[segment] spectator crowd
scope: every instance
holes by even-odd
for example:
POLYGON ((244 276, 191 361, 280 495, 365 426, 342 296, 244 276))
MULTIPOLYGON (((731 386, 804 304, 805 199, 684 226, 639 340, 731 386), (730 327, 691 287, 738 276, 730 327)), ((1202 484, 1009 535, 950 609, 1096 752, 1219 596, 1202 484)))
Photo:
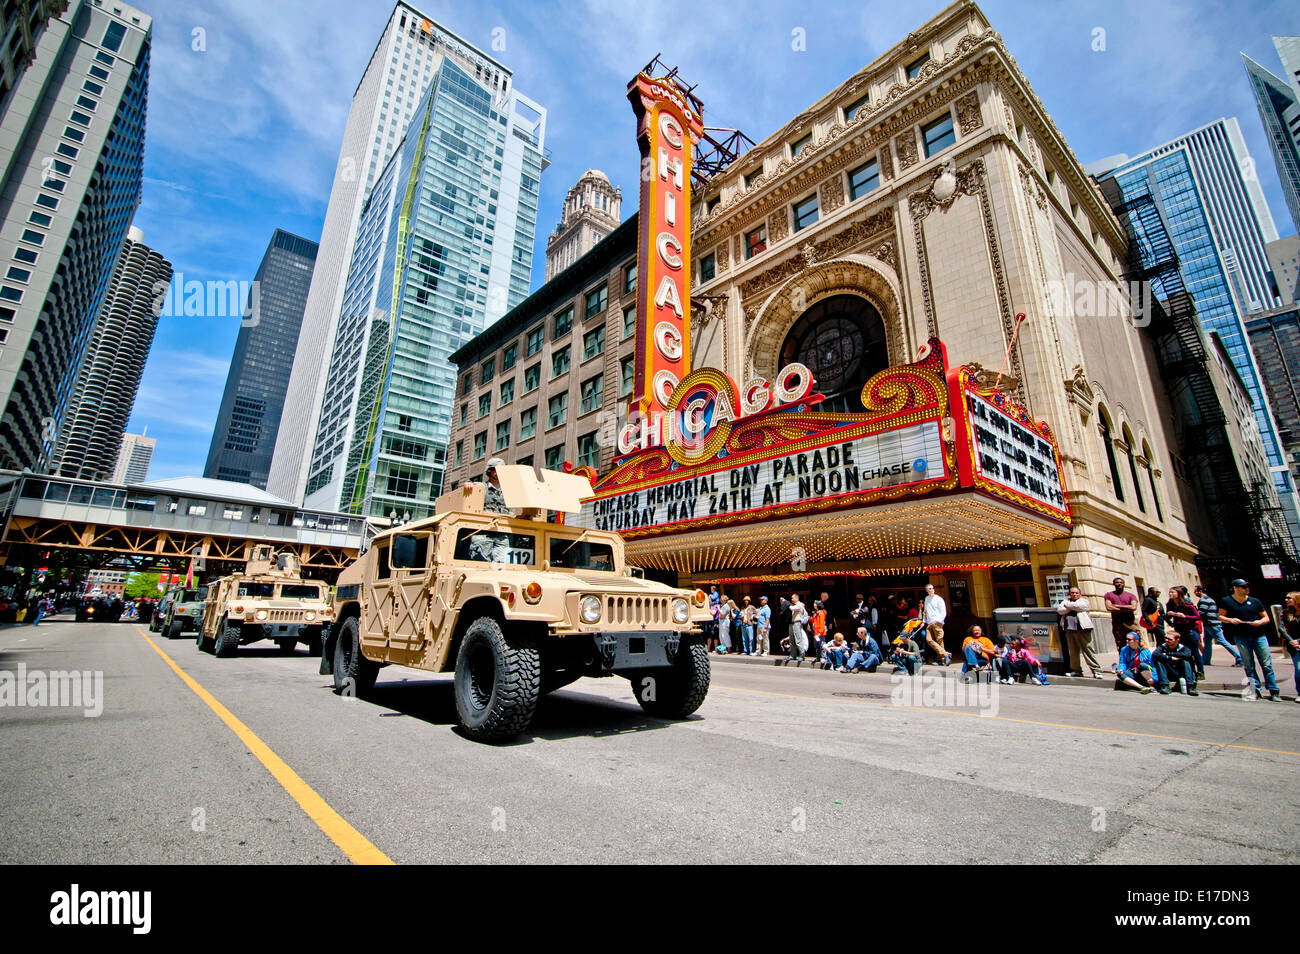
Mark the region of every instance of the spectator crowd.
MULTIPOLYGON (((1216 645, 1229 654, 1252 690, 1246 697, 1278 700, 1280 693, 1268 645, 1268 628, 1276 622, 1295 671, 1297 699, 1300 703, 1300 593, 1288 594, 1282 620, 1275 621, 1244 579, 1233 580, 1231 592, 1216 599, 1203 587, 1172 587, 1164 603, 1159 588, 1151 587, 1142 595, 1129 592, 1123 579, 1117 577, 1103 599, 1119 660, 1105 668, 1093 650, 1094 624, 1089 603, 1074 586, 1056 608, 1072 677, 1113 678, 1116 689, 1165 694, 1180 691, 1195 697, 1216 645)), ((780 596, 774 606, 769 596, 729 598, 714 584, 708 597, 713 621, 706 634, 710 652, 772 657, 777 665, 811 666, 842 673, 875 672, 882 664, 915 676, 924 665, 948 667, 954 658, 945 645, 946 603, 931 584, 917 601, 891 594, 883 600, 859 594, 850 615, 854 632, 848 637, 838 630, 829 594, 824 592, 808 606, 796 592, 780 596)), ((960 655, 963 677, 1049 685, 1042 662, 1024 640, 987 636, 977 623, 965 632, 960 655)))

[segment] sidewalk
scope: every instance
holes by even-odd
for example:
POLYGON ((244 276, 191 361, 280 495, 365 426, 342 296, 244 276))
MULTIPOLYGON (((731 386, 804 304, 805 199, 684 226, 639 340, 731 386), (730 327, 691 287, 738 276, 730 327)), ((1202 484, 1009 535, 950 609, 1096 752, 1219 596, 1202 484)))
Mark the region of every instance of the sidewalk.
MULTIPOLYGON (((1205 667, 1205 678, 1197 683, 1201 691, 1238 693, 1244 687, 1245 669, 1231 665, 1232 656, 1222 647, 1216 645, 1211 665, 1205 667)), ((1284 699, 1295 698, 1291 658, 1279 647, 1271 647, 1274 673, 1284 699)), ((728 664, 778 666, 785 668, 797 668, 783 663, 784 656, 757 657, 731 653, 724 655, 713 653, 710 658, 728 664)), ((1081 686, 1111 690, 1115 681, 1109 674, 1098 679, 1087 676, 1080 678, 1047 673, 1051 685, 1081 686)), ((948 667, 925 665, 922 671, 952 678, 960 677, 962 666, 960 661, 955 657, 948 667)), ((1118 652, 1099 654, 1098 660, 1107 672, 1118 659, 1118 652)), ((819 666, 806 656, 800 669, 819 670, 819 666)), ((883 662, 876 673, 889 673, 893 667, 883 662)))

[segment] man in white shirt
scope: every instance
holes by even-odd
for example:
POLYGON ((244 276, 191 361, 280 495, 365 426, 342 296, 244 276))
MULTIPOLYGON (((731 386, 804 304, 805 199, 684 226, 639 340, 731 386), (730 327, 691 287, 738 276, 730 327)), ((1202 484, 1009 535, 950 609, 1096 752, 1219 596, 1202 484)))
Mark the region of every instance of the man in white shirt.
POLYGON ((923 602, 922 617, 926 632, 926 643, 935 654, 937 659, 942 661, 942 665, 947 666, 952 659, 944 645, 944 626, 947 610, 945 600, 937 595, 933 584, 926 584, 926 596, 923 602))

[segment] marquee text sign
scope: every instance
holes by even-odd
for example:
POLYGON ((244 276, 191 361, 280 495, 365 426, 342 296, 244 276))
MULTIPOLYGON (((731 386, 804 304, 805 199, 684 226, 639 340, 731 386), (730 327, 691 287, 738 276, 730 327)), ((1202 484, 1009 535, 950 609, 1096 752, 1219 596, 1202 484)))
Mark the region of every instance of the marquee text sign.
POLYGON ((703 131, 702 122, 682 93, 668 80, 657 80, 640 73, 628 86, 628 95, 637 118, 637 134, 642 160, 638 255, 637 340, 634 368, 634 387, 629 416, 653 419, 664 415, 672 392, 690 371, 690 257, 691 171, 695 147, 703 131))
POLYGON ((1069 522, 1071 514, 1062 480, 1058 450, 1044 424, 1031 422, 1021 409, 1000 393, 964 387, 954 399, 964 401, 970 452, 971 475, 974 485, 1003 497, 1028 504, 1032 508, 1069 522))
POLYGON ((841 441, 706 473, 694 470, 687 476, 650 487, 585 501, 581 513, 569 523, 605 530, 618 531, 669 524, 687 523, 729 513, 748 512, 761 517, 764 510, 802 501, 857 493, 861 491, 944 479, 948 476, 939 421, 927 422, 841 441))

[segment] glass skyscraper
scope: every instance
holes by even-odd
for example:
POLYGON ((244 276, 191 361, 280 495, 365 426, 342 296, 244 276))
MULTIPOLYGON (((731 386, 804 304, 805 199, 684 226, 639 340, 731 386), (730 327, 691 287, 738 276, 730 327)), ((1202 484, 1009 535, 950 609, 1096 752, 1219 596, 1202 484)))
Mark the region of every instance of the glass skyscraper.
MULTIPOLYGON (((404 0, 397 1, 353 95, 320 240, 320 249, 304 316, 267 489, 278 496, 300 503, 318 443, 316 432, 337 333, 362 213, 384 170, 399 147, 441 63, 450 58, 494 97, 505 97, 513 87, 510 72, 503 64, 431 19, 404 0)), ((505 314, 504 298, 492 318, 505 314)))
POLYGON ((457 373, 448 356, 528 294, 541 171, 544 165, 545 110, 514 90, 499 93, 452 58, 445 58, 413 117, 406 136, 377 179, 360 216, 312 451, 305 495, 310 506, 378 516, 425 517, 441 490, 457 373))
POLYGON ((1263 301, 1273 302, 1263 247, 1266 235, 1277 236, 1261 194, 1256 204, 1241 169, 1250 167, 1234 120, 1219 122, 1115 167, 1097 178, 1114 178, 1127 201, 1150 193, 1168 226, 1187 291, 1192 295, 1202 327, 1218 334, 1249 394, 1274 484, 1287 514, 1296 511, 1295 487, 1285 461, 1276 423, 1247 334, 1243 293, 1258 302, 1261 288, 1270 290, 1263 301))
POLYGON ((1295 227, 1300 230, 1300 37, 1273 36, 1273 41, 1283 66, 1284 79, 1277 76, 1242 53, 1245 67, 1268 140, 1287 205, 1295 227))
POLYGON ((317 243, 276 228, 256 274, 252 295, 239 331, 203 476, 244 483, 265 489, 280 422, 288 380, 293 361, 318 249, 317 243))

